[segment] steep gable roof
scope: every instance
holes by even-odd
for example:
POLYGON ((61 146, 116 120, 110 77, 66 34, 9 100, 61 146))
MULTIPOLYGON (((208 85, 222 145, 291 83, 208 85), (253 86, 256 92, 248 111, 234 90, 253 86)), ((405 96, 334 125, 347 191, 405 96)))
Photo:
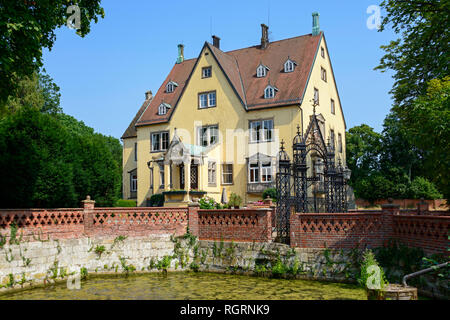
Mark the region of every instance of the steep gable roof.
POLYGON ((136 138, 137 136, 137 131, 135 126, 137 122, 142 115, 153 98, 149 100, 147 100, 144 102, 126 130, 123 134, 121 138, 121 139, 136 138))
MULTIPOLYGON (((302 103, 303 98, 323 33, 316 36, 306 35, 269 43, 268 48, 262 49, 259 45, 247 48, 225 52, 206 42, 201 52, 207 47, 211 51, 243 106, 247 111, 302 103), (269 101, 264 98, 264 90, 269 83, 280 90, 277 95, 269 101), (270 70, 266 77, 258 78, 255 71, 262 61, 270 70), (284 73, 284 65, 288 58, 296 62, 295 72, 284 73)), ((182 94, 200 58, 187 60, 174 66, 172 70, 158 91, 153 100, 137 122, 136 126, 168 122, 176 108, 182 94), (160 116, 157 111, 158 107, 163 102, 169 103, 172 107, 166 115, 160 116), (180 84, 173 93, 165 93, 165 87, 170 80, 180 84)))

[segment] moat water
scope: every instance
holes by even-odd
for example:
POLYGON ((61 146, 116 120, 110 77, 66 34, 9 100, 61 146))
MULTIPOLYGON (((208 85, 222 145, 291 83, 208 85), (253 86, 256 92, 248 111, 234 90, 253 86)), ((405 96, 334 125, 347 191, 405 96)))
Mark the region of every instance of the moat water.
POLYGON ((366 291, 356 286, 348 284, 301 280, 271 279, 245 276, 207 273, 190 273, 178 272, 165 275, 158 273, 135 275, 127 277, 95 277, 82 282, 80 290, 69 290, 64 283, 0 295, 0 300, 148 300, 282 300, 367 300, 366 291))

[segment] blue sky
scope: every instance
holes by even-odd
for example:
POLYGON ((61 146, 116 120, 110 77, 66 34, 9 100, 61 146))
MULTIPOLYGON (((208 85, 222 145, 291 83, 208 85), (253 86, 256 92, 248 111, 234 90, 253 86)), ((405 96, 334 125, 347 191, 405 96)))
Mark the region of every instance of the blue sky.
POLYGON ((84 38, 77 37, 74 30, 63 27, 57 31, 56 43, 51 51, 44 50, 44 66, 47 72, 61 88, 63 111, 93 127, 98 132, 120 138, 144 100, 144 92, 148 90, 156 92, 175 63, 178 43, 185 44, 185 58, 197 57, 205 41, 211 41, 211 31, 221 38, 221 49, 225 51, 256 45, 260 42, 261 35, 260 24, 270 22, 270 40, 278 40, 310 33, 312 29, 312 12, 319 11, 321 28, 325 33, 348 128, 365 123, 381 131, 384 118, 389 111, 392 103, 389 93, 393 83, 390 73, 382 73, 374 70, 383 54, 380 45, 386 44, 396 36, 389 30, 382 33, 367 28, 366 23, 369 16, 366 11, 370 5, 379 4, 380 0, 357 0, 337 1, 333 0, 297 1, 280 0, 242 1, 231 0, 223 1, 161 1, 139 0, 123 1, 103 0, 106 17, 92 26, 91 33, 84 38), (270 6, 270 21, 268 16, 270 6))

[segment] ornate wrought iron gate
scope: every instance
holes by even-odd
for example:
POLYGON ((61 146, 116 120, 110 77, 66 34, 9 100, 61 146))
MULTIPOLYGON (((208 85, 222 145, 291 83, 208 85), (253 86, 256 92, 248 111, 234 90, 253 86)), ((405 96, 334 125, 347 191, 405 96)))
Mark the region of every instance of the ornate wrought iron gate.
POLYGON ((343 168, 340 158, 336 166, 334 143, 329 140, 326 145, 315 110, 305 135, 300 132, 300 126, 293 142, 293 159, 292 164, 284 146, 284 140, 281 144, 281 149, 278 156, 278 167, 276 180, 277 196, 277 242, 289 243, 290 235, 290 225, 289 221, 292 210, 299 213, 318 212, 330 213, 339 212, 348 212, 348 207, 346 197, 346 182, 349 178, 350 170, 343 168))

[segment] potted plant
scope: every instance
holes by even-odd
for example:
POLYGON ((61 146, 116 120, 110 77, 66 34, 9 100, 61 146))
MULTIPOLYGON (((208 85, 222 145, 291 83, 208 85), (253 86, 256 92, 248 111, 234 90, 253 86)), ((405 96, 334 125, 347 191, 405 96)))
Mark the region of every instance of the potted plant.
POLYGON ((242 203, 242 198, 238 195, 234 193, 231 193, 229 202, 228 204, 230 208, 234 208, 238 210, 242 203))

